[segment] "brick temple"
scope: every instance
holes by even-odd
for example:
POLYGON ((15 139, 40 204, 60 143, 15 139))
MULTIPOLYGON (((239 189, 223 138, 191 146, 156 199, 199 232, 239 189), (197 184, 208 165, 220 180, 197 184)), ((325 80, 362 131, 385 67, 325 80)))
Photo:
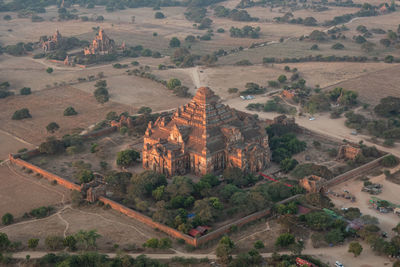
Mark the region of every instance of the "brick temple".
POLYGON ((268 137, 263 126, 259 120, 250 114, 238 111, 222 104, 218 96, 208 87, 201 87, 197 92, 193 99, 187 104, 179 108, 171 115, 160 116, 154 123, 149 123, 144 138, 143 157, 143 167, 170 176, 188 174, 203 175, 209 173, 221 173, 226 167, 237 167, 244 171, 255 172, 265 169, 269 165, 271 155, 268 143, 268 137))
POLYGON ((98 33, 93 41, 89 47, 84 48, 84 54, 87 55, 104 54, 112 52, 115 48, 115 43, 113 39, 109 38, 106 34, 103 29, 100 29, 98 33))

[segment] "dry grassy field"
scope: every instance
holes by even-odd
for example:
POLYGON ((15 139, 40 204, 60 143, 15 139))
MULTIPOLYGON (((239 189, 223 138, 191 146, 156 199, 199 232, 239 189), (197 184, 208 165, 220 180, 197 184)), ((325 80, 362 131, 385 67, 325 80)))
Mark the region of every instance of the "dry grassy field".
POLYGON ((332 89, 335 87, 341 87, 350 89, 359 92, 359 97, 361 101, 374 105, 378 104, 381 98, 389 96, 400 97, 400 90, 398 86, 400 82, 400 78, 398 74, 400 70, 400 66, 398 65, 382 70, 378 70, 374 72, 368 73, 361 76, 343 81, 331 86, 327 87, 326 90, 332 89))
POLYGON ((49 181, 45 179, 41 179, 24 173, 20 170, 17 171, 12 167, 7 164, 0 165, 0 214, 1 216, 7 212, 12 213, 15 218, 20 218, 23 214, 41 206, 58 205, 65 201, 69 201, 69 190, 61 186, 50 185, 49 181))
POLYGON ((1 100, 0 111, 0 119, 2 122, 0 129, 12 134, 29 142, 38 145, 47 137, 51 135, 46 132, 46 127, 49 123, 54 121, 58 123, 60 128, 56 135, 61 136, 70 133, 75 129, 79 128, 84 129, 104 119, 106 115, 109 111, 115 111, 120 113, 126 111, 133 113, 133 107, 127 106, 110 101, 103 105, 97 103, 93 95, 69 86, 61 87, 39 91, 27 96, 13 96, 1 100), (33 118, 21 120, 11 120, 14 111, 22 108, 28 108, 33 118), (63 116, 63 111, 69 106, 73 106, 78 113, 76 116, 63 116))

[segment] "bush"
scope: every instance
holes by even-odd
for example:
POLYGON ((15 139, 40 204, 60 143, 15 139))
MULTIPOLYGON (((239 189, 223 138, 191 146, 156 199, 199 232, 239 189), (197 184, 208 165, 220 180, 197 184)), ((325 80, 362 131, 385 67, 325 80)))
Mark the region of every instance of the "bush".
POLYGON ((257 249, 261 249, 265 247, 263 242, 260 240, 256 241, 254 244, 254 248, 257 249))
POLYGON ((43 218, 49 216, 54 209, 52 206, 47 206, 49 207, 42 206, 42 207, 34 209, 29 212, 30 215, 38 219, 41 218, 43 218))
POLYGON ((39 239, 35 238, 32 238, 28 240, 28 247, 31 249, 33 249, 37 247, 39 242, 39 239))
POLYGON ((63 248, 64 247, 63 242, 63 237, 57 236, 47 236, 45 240, 46 247, 51 250, 59 250, 63 248))
POLYGON ((234 94, 238 92, 238 88, 229 88, 228 91, 229 94, 234 94))
POLYGON ((317 44, 313 44, 310 49, 311 50, 319 50, 319 48, 317 44))
POLYGON ((31 94, 31 88, 27 87, 24 87, 20 89, 20 94, 23 95, 27 95, 31 94))
POLYGON ((27 118, 31 118, 32 116, 30 114, 28 109, 26 108, 22 108, 22 109, 15 111, 15 112, 12 117, 12 120, 21 120, 27 118))
POLYGON ((180 47, 180 43, 181 45, 180 41, 177 37, 173 37, 170 41, 169 45, 171 48, 175 48, 180 47))
POLYGON ((52 133, 53 133, 59 129, 60 128, 58 124, 56 122, 53 122, 49 123, 46 127, 47 132, 52 133))
POLYGON ((381 164, 382 166, 387 167, 393 167, 397 165, 398 165, 399 161, 398 160, 395 156, 391 155, 387 155, 389 156, 386 156, 382 159, 381 164))
POLYGON ((64 116, 73 116, 78 114, 75 109, 71 106, 70 106, 66 108, 63 113, 64 116))
POLYGON ((281 83, 285 83, 287 81, 287 77, 285 75, 281 75, 278 77, 278 81, 281 83))
POLYGON ((295 243, 295 238, 292 234, 288 233, 283 233, 285 234, 281 234, 276 240, 275 245, 279 247, 288 247, 290 245, 295 243))
POLYGON ((46 69, 47 74, 48 73, 49 74, 53 73, 53 68, 49 67, 46 69))
POLYGON ((2 218, 2 224, 5 225, 9 225, 13 223, 14 221, 13 215, 9 213, 7 213, 3 215, 2 218))
POLYGON ((167 88, 171 90, 173 90, 175 87, 180 86, 181 86, 181 81, 179 79, 175 78, 171 78, 167 83, 167 88))
POLYGON ((133 164, 136 160, 140 158, 140 153, 134 150, 133 150, 127 149, 129 150, 124 150, 117 153, 117 158, 116 162, 118 166, 128 167, 129 166, 133 164))
POLYGON ((85 183, 87 183, 93 180, 94 179, 94 175, 92 171, 88 170, 82 170, 78 173, 78 177, 77 177, 82 184, 85 183))
POLYGON ((161 12, 156 12, 155 15, 155 19, 164 19, 165 17, 165 15, 161 12))
POLYGON ((338 50, 343 50, 345 48, 343 44, 339 43, 336 43, 330 47, 333 49, 338 50))
POLYGON ((235 63, 235 65, 240 66, 249 66, 253 65, 249 60, 245 59, 243 60, 241 60, 235 63))

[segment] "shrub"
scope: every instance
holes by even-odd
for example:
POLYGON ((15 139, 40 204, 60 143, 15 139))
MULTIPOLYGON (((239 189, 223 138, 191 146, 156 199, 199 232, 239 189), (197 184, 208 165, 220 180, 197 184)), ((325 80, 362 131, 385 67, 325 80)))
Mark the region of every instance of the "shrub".
POLYGON ((75 109, 71 106, 70 106, 66 108, 63 113, 64 116, 73 116, 78 114, 75 109))
POLYGON ((49 74, 53 73, 53 68, 49 67, 46 69, 47 74, 48 73, 49 74))
POLYGON ((343 44, 339 43, 336 43, 330 47, 333 49, 338 50, 343 50, 345 48, 343 44))
POLYGON ((28 247, 31 249, 33 249, 37 247, 39 242, 39 239, 35 238, 32 238, 28 240, 28 247))
POLYGON ((397 158, 396 157, 392 155, 387 155, 389 156, 386 156, 382 159, 381 164, 382 166, 387 167, 393 167, 397 165, 399 164, 397 163, 399 163, 397 158))
POLYGON ((288 233, 283 233, 285 234, 281 234, 276 240, 275 245, 279 247, 287 247, 295 242, 295 238, 292 234, 288 233))
POLYGON ((127 149, 129 150, 124 150, 117 153, 117 158, 116 162, 118 166, 128 167, 129 166, 133 164, 136 160, 140 158, 140 153, 134 150, 133 150, 127 149))
POLYGON ((285 83, 287 81, 287 77, 285 75, 281 75, 278 77, 278 81, 281 83, 285 83))
POLYGON ((87 183, 93 180, 94 179, 94 175, 92 171, 88 170, 82 170, 78 173, 78 177, 77 177, 80 181, 83 185, 83 183, 87 183))
POLYGON ((29 214, 34 217, 37 218, 43 218, 49 216, 50 214, 54 209, 52 206, 48 206, 48 207, 43 206, 38 208, 37 208, 30 211, 29 214))
POLYGON ((161 12, 156 12, 155 15, 155 19, 164 19, 165 17, 165 15, 161 12))
POLYGON ((14 221, 13 215, 10 213, 5 213, 2 217, 2 224, 5 225, 9 225, 13 223, 14 221))
POLYGON ((238 92, 238 88, 229 88, 228 91, 228 93, 233 94, 238 92))
POLYGON ((175 78, 171 78, 167 83, 167 88, 171 90, 173 90, 175 87, 180 86, 181 86, 181 81, 179 79, 175 78))
POLYGON ((21 120, 26 118, 30 118, 32 117, 27 108, 22 108, 22 109, 15 111, 15 112, 12 117, 12 120, 21 120))
POLYGON ((46 127, 47 132, 52 133, 53 133, 59 129, 60 128, 58 124, 56 122, 53 122, 49 123, 46 127))
POLYGON ((180 47, 180 43, 181 44, 179 39, 177 37, 173 37, 170 41, 169 46, 173 48, 175 48, 180 47))
POLYGON ((31 88, 27 87, 24 87, 20 89, 20 94, 23 95, 27 95, 31 94, 31 88))
POLYGON ((48 249, 53 250, 58 250, 63 248, 64 247, 63 242, 64 239, 62 237, 58 236, 47 236, 45 240, 45 243, 48 249))
POLYGON ((256 241, 254 244, 254 248, 257 249, 261 249, 265 247, 263 242, 260 240, 256 241))

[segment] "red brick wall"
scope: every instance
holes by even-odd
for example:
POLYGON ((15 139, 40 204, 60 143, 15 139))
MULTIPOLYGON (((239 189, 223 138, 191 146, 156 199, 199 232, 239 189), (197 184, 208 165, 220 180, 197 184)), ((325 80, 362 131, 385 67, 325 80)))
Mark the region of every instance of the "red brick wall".
POLYGON ((69 189, 80 191, 80 186, 69 181, 56 175, 44 170, 39 167, 25 161, 19 158, 15 158, 14 156, 10 154, 9 157, 11 163, 24 167, 42 175, 42 176, 50 181, 57 181, 58 184, 63 186, 69 189))
POLYGON ((114 201, 104 197, 99 197, 99 200, 106 204, 110 204, 111 208, 118 211, 147 225, 152 228, 157 228, 167 234, 175 238, 179 238, 185 240, 186 243, 197 247, 197 239, 194 238, 174 229, 157 222, 154 222, 151 218, 133 210, 126 207, 114 201))

